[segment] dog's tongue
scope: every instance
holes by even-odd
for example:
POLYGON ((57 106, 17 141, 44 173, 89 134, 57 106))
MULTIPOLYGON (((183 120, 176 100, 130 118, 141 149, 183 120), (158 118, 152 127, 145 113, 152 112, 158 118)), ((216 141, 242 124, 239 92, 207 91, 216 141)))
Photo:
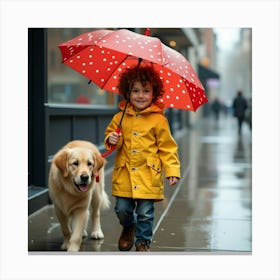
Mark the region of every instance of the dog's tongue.
POLYGON ((88 185, 84 184, 83 184, 79 185, 79 187, 80 191, 85 192, 88 190, 88 185))

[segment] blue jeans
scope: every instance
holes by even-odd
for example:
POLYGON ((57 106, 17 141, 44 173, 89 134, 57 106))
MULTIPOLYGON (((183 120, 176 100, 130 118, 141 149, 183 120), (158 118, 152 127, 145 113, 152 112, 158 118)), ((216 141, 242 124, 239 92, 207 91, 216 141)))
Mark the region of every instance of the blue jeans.
POLYGON ((116 201, 115 212, 119 219, 120 223, 123 227, 129 227, 135 225, 136 227, 135 235, 136 239, 135 244, 136 244, 142 241, 146 241, 149 245, 151 243, 153 232, 154 208, 154 200, 148 199, 136 199, 120 197, 116 197, 116 201))

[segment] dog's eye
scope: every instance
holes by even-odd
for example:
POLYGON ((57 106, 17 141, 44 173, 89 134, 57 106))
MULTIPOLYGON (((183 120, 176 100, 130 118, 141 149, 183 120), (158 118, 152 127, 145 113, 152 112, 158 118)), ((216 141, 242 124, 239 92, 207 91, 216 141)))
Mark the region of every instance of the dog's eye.
POLYGON ((92 166, 92 162, 88 161, 88 166, 92 166))
POLYGON ((78 161, 76 161, 72 163, 74 164, 72 165, 78 166, 79 165, 78 161))

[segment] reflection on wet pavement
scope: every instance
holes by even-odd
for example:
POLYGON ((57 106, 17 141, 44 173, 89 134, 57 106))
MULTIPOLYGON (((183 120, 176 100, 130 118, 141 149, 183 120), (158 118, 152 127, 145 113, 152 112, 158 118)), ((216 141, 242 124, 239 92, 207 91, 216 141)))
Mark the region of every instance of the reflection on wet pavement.
MULTIPOLYGON (((218 127, 210 120, 203 120, 199 125, 175 136, 178 143, 182 169, 181 179, 176 187, 165 186, 166 199, 155 204, 154 237, 151 248, 152 252, 170 252, 246 253, 250 253, 252 249, 252 196, 251 163, 251 134, 250 129, 244 126, 243 134, 238 136, 234 121, 231 117, 220 120, 218 127)), ((29 242, 28 246, 29 251, 60 251, 60 246, 62 242, 62 236, 59 225, 55 216, 52 206, 47 206, 29 217, 28 230, 29 242)), ((83 240, 81 251, 108 252, 118 252, 117 244, 121 228, 113 210, 115 198, 111 197, 112 205, 110 210, 102 212, 102 224, 105 240, 94 240, 87 238, 83 240)), ((106 191, 110 194, 111 171, 110 167, 106 172, 106 191)), ((108 161, 113 161, 113 157, 109 157, 108 161)))

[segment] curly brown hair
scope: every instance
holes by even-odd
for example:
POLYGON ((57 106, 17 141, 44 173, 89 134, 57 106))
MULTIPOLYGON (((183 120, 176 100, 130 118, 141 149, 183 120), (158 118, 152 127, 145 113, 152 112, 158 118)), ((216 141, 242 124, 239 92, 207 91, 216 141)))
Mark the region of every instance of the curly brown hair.
POLYGON ((164 88, 162 80, 161 80, 159 75, 154 69, 152 66, 144 66, 140 67, 138 66, 134 66, 136 67, 126 69, 120 76, 119 82, 118 86, 119 92, 125 99, 129 99, 129 95, 135 81, 141 82, 142 85, 145 86, 147 82, 151 83, 153 90, 153 102, 154 102, 160 97, 164 94, 164 88))

